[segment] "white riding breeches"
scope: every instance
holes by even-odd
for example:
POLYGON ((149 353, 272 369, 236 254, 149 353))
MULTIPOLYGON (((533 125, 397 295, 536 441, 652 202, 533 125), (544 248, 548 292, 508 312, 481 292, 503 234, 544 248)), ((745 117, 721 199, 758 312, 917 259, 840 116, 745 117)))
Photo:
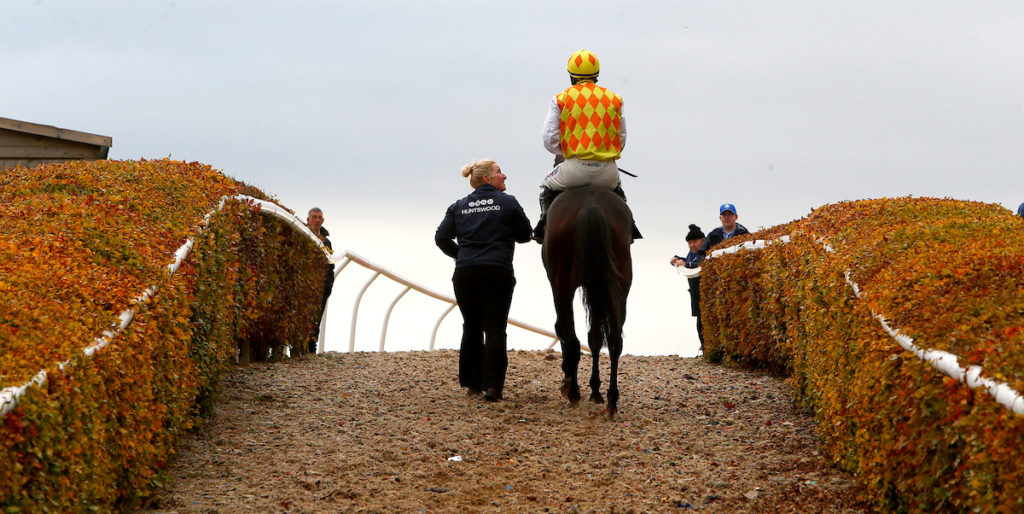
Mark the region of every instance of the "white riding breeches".
POLYGON ((569 158, 551 170, 542 182, 543 187, 560 191, 575 187, 590 185, 604 186, 612 190, 619 183, 619 175, 616 161, 598 161, 582 160, 575 158, 569 158))

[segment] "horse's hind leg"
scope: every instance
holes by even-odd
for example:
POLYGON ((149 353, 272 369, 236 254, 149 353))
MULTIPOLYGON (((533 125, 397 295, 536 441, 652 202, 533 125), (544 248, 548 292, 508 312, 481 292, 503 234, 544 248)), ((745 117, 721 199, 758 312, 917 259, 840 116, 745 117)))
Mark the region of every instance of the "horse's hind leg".
POLYGON ((599 323, 595 324, 593 314, 591 320, 592 325, 589 330, 588 335, 588 342, 592 357, 592 370, 589 384, 591 391, 590 400, 596 403, 600 404, 604 403, 604 399, 600 392, 600 388, 601 382, 599 368, 600 353, 603 346, 604 338, 599 323))
POLYGON ((617 402, 619 397, 619 393, 617 385, 618 363, 622 348, 622 329, 621 324, 613 327, 608 338, 608 346, 610 358, 610 374, 608 395, 608 404, 606 411, 609 420, 614 419, 617 412, 617 402))
POLYGON ((556 296, 555 301, 556 319, 555 330, 561 344, 562 354, 562 368, 564 376, 560 390, 563 397, 567 398, 572 404, 579 401, 581 396, 577 379, 577 373, 580 356, 580 343, 575 332, 572 301, 574 294, 556 296))

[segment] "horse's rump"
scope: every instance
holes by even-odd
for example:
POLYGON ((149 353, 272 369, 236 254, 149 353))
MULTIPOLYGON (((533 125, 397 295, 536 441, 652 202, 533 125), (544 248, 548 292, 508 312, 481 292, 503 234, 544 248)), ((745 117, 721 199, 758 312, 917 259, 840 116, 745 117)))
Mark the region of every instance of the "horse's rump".
POLYGON ((613 238, 622 235, 613 233, 613 227, 608 218, 609 213, 598 204, 590 203, 581 208, 577 217, 576 232, 575 260, 577 265, 573 270, 575 281, 579 283, 583 291, 582 300, 587 309, 589 321, 592 326, 596 324, 606 338, 609 333, 612 325, 624 323, 617 312, 617 299, 625 300, 629 285, 620 271, 621 258, 614 250, 613 238))

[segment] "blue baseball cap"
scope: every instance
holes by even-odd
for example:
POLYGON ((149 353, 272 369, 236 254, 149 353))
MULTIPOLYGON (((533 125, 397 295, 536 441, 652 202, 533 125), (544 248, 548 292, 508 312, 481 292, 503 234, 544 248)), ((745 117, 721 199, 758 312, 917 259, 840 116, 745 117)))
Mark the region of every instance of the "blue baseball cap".
POLYGON ((734 205, 730 203, 725 203, 720 206, 720 214, 724 213, 726 211, 730 211, 734 214, 737 214, 737 211, 734 205))

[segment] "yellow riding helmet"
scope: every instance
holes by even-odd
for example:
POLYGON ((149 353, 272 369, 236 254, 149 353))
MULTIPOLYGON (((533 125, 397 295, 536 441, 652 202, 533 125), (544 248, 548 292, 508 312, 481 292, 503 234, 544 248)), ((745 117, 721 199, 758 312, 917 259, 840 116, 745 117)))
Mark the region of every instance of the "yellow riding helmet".
POLYGON ((599 62, 596 56, 592 52, 582 49, 573 53, 568 61, 567 70, 572 78, 595 78, 599 75, 600 67, 599 62))

